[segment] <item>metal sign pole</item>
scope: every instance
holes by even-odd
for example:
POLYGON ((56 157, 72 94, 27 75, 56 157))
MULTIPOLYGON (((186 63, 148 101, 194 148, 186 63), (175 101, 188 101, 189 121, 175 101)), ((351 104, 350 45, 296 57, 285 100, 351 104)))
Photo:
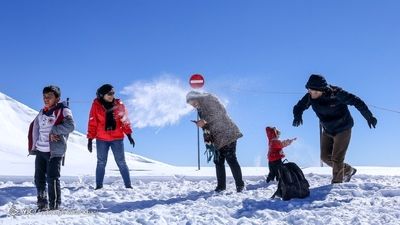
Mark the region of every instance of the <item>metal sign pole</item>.
MULTIPOLYGON (((319 134, 320 138, 320 153, 321 155, 322 145, 322 141, 321 143, 322 137, 322 127, 320 122, 319 125, 319 132, 320 136, 319 134)), ((320 167, 323 167, 323 162, 321 158, 320 161, 320 167)))
MULTIPOLYGON (((64 166, 65 162, 65 158, 66 152, 65 152, 63 157, 62 160, 62 166, 64 166)), ((67 107, 69 107, 69 98, 67 98, 66 101, 67 107)))
MULTIPOLYGON (((198 156, 197 156, 198 158, 198 170, 200 170, 200 133, 199 129, 200 130, 198 126, 196 126, 197 128, 197 148, 198 152, 197 150, 198 156)), ((199 115, 197 115, 197 122, 199 119, 199 115)))
MULTIPOLYGON (((200 74, 194 74, 190 77, 189 82, 190 86, 195 89, 201 88, 204 86, 205 80, 204 82, 204 77, 200 74)), ((198 166, 198 170, 200 170, 200 129, 197 125, 197 150, 198 166)), ((199 114, 197 114, 197 122, 200 119, 199 114)))

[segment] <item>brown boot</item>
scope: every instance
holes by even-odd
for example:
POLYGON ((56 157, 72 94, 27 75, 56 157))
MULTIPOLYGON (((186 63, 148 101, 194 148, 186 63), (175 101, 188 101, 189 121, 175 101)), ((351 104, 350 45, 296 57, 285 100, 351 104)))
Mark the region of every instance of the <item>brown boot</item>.
POLYGON ((352 167, 347 174, 344 175, 343 180, 345 182, 349 182, 351 180, 352 176, 356 174, 357 170, 356 169, 352 167))

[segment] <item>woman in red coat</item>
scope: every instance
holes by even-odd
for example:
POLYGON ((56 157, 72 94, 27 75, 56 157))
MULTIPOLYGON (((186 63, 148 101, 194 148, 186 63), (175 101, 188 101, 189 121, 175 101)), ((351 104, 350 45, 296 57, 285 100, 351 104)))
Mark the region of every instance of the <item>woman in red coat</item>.
POLYGON ((135 143, 131 135, 132 131, 127 112, 122 102, 118 99, 114 98, 115 92, 112 85, 108 84, 105 84, 98 89, 96 94, 97 98, 93 101, 89 117, 87 139, 88 137, 88 148, 89 152, 92 152, 92 140, 96 139, 97 158, 96 177, 96 189, 100 189, 103 187, 103 183, 109 148, 111 148, 116 162, 118 166, 126 188, 132 188, 131 185, 129 170, 125 161, 124 146, 123 144, 124 134, 128 137, 130 143, 134 148, 135 143))

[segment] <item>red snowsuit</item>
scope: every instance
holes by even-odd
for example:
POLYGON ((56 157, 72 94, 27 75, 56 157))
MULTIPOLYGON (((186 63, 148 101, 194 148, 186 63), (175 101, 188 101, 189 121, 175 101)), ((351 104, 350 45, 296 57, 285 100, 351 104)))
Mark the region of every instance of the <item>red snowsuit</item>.
POLYGON ((278 140, 277 136, 276 129, 269 127, 267 127, 266 130, 267 136, 269 140, 268 159, 269 162, 279 160, 285 157, 284 153, 283 152, 283 148, 286 147, 292 143, 292 140, 286 140, 282 141, 278 140))

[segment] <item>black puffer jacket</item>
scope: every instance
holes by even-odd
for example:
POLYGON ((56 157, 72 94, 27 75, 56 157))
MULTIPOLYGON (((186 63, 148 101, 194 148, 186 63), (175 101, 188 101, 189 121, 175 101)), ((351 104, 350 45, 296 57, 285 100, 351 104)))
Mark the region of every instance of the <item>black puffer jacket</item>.
POLYGON ((316 99, 312 99, 309 93, 308 93, 294 106, 293 110, 294 118, 301 118, 304 111, 311 106, 320 120, 320 122, 323 127, 325 132, 329 134, 334 135, 350 128, 353 127, 354 123, 353 119, 349 111, 348 106, 349 105, 355 106, 360 112, 367 121, 372 117, 372 114, 365 103, 358 97, 352 94, 345 91, 339 87, 333 86, 328 86, 327 90, 324 93, 320 98, 316 99))

